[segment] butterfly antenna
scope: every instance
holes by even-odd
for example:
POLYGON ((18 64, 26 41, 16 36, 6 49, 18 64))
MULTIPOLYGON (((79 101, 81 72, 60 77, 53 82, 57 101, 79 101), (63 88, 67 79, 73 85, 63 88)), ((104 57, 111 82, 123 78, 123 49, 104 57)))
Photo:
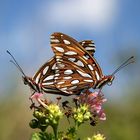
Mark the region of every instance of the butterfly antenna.
POLYGON ((26 76, 22 69, 12 54, 7 50, 7 53, 11 56, 13 60, 10 60, 10 62, 14 64, 24 76, 26 76))
POLYGON ((134 56, 132 56, 129 58, 118 67, 112 74, 113 75, 114 75, 123 68, 130 64, 136 62, 134 60, 134 56))

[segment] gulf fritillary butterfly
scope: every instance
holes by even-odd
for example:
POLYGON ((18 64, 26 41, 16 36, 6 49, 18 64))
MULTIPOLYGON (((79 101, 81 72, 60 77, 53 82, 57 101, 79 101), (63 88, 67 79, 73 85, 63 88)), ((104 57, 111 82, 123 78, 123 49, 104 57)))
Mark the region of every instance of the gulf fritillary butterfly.
POLYGON ((91 88, 95 89, 99 88, 100 89, 106 84, 112 83, 112 82, 114 78, 114 74, 122 68, 133 62, 133 57, 131 57, 126 61, 117 69, 110 75, 108 76, 104 76, 101 69, 99 65, 93 56, 95 51, 95 46, 93 41, 91 40, 84 40, 80 42, 78 42, 69 36, 62 33, 57 33, 57 32, 51 35, 51 45, 53 50, 55 54, 55 56, 43 65, 40 68, 33 77, 33 78, 26 76, 25 74, 11 53, 8 50, 7 52, 12 58, 11 62, 18 68, 23 75, 23 80, 25 85, 27 85, 31 88, 33 95, 35 92, 42 93, 44 92, 47 93, 62 95, 67 96, 76 94, 80 94, 84 89, 88 89, 91 88))
MULTIPOLYGON (((23 75, 22 77, 23 77, 24 84, 29 86, 31 88, 33 95, 35 92, 40 93, 44 92, 47 93, 62 95, 67 96, 70 94, 67 94, 64 92, 60 90, 55 87, 54 79, 54 75, 56 70, 56 61, 54 57, 47 62, 39 68, 39 69, 33 77, 33 78, 26 76, 22 69, 17 62, 13 55, 8 51, 6 52, 11 56, 13 60, 10 60, 20 71, 23 75)), ((88 51, 93 55, 93 54, 95 51, 95 46, 93 41, 91 40, 84 40, 78 43, 81 44, 82 47, 88 51)), ((74 94, 78 94, 82 91, 78 90, 74 92, 76 93, 74 94)))
POLYGON ((86 45, 86 42, 79 43, 74 39, 67 35, 62 33, 56 32, 51 35, 51 46, 55 54, 56 64, 55 73, 54 77, 55 81, 54 81, 56 88, 65 93, 65 94, 72 95, 74 94, 78 91, 82 91, 83 89, 87 89, 91 88, 96 89, 101 89, 106 83, 111 84, 114 78, 114 74, 122 68, 131 63, 133 63, 133 56, 131 57, 126 61, 117 69, 111 75, 105 76, 103 74, 101 69, 99 65, 94 57, 92 57, 93 49, 93 44, 88 44, 88 47, 85 48, 80 44, 85 43, 86 45), (88 51, 92 50, 92 53, 88 51))

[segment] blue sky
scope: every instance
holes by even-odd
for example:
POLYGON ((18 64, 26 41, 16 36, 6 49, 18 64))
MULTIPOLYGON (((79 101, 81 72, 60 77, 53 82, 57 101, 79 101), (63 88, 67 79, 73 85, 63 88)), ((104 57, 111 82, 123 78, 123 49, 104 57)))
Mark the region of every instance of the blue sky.
MULTIPOLYGON (((50 1, 42 0, 0 0, 0 52, 1 66, 0 73, 2 74, 1 79, 2 83, 0 87, 2 93, 6 92, 5 85, 10 84, 10 75, 15 73, 14 67, 10 66, 9 62, 9 56, 5 52, 7 49, 11 51, 17 59, 20 64, 28 75, 32 76, 39 66, 40 66, 53 55, 52 51, 49 44, 49 38, 50 34, 57 31, 65 33, 73 37, 78 40, 89 39, 94 40, 97 48, 95 56, 102 68, 105 74, 111 73, 121 62, 129 57, 129 56, 134 55, 139 59, 140 43, 139 44, 140 32, 140 8, 139 10, 140 1, 136 0, 69 0, 54 0, 50 1)), ((127 86, 126 81, 131 83, 133 79, 134 80, 140 80, 136 73, 138 73, 139 66, 133 65, 131 69, 127 68, 118 74, 115 83, 112 88, 111 92, 116 89, 127 86), (134 77, 129 80, 129 74, 134 72, 134 77), (125 74, 127 70, 129 73, 125 74)), ((20 73, 17 77, 20 77, 20 73)), ((115 96, 110 94, 109 96, 115 96)), ((123 88, 120 92, 122 93, 123 88)), ((109 89, 112 87, 108 87, 109 89)))

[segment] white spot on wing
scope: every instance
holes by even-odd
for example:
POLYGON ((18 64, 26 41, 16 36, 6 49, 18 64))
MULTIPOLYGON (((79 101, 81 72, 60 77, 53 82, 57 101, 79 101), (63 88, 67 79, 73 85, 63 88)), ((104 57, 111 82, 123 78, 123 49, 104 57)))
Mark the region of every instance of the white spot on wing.
POLYGON ((96 47, 95 46, 94 44, 88 44, 88 46, 96 47))
POLYGON ((77 62, 75 62, 76 65, 84 67, 83 61, 82 63, 79 59, 77 62))
POLYGON ((100 78, 98 73, 97 72, 96 70, 95 72, 97 80, 101 79, 100 78))
POLYGON ((74 89, 77 88, 77 86, 73 86, 68 89, 72 90, 74 89))
POLYGON ((59 69, 55 70, 56 73, 60 72, 59 71, 59 69))
POLYGON ((79 80, 75 80, 71 81, 71 84, 76 84, 80 82, 79 80))
POLYGON ((94 50, 96 48, 91 47, 87 47, 84 49, 89 50, 94 50))
POLYGON ((51 40, 52 39, 56 38, 54 36, 50 36, 51 40))
POLYGON ((56 83, 58 84, 62 84, 66 82, 62 81, 60 82, 56 83))
POLYGON ((86 80, 86 79, 83 81, 88 82, 93 82, 93 80, 86 80))
POLYGON ((54 77, 54 75, 51 75, 47 77, 42 81, 52 80, 54 77))
POLYGON ((90 70, 94 70, 92 66, 88 64, 88 66, 90 70))
POLYGON ((55 74, 56 77, 60 75, 58 72, 57 74, 55 74))
POLYGON ((64 52, 64 49, 60 47, 55 47, 56 50, 60 52, 64 52))
POLYGON ((68 51, 64 54, 67 55, 76 55, 77 53, 73 51, 68 51))
POLYGON ((67 80, 73 78, 70 76, 66 76, 68 77, 63 77, 63 79, 67 80))
POLYGON ((36 83, 38 83, 40 78, 41 73, 39 73, 35 80, 36 83))
POLYGON ((68 88, 66 87, 60 89, 63 91, 64 91, 68 88))
POLYGON ((85 43, 85 41, 83 41, 82 44, 83 46, 85 43))
POLYGON ((56 58, 56 61, 60 61, 62 59, 56 58))
POLYGON ((59 59, 63 57, 57 55, 57 56, 55 57, 59 59))
POLYGON ((77 58, 68 58, 69 61, 74 62, 76 59, 77 58))
POLYGON ((42 85, 51 85, 55 83, 53 82, 44 82, 46 83, 42 83, 42 85))
POLYGON ((56 63, 54 63, 54 65, 52 67, 53 71, 55 69, 56 65, 56 63))
POLYGON ((82 72, 78 70, 77 71, 81 76, 85 77, 92 78, 89 74, 82 72))
POLYGON ((49 66, 46 66, 44 70, 43 69, 43 74, 44 76, 47 72, 49 68, 49 66))
POLYGON ((71 42, 67 40, 63 40, 66 45, 69 45, 70 43, 71 42))
POLYGON ((51 42, 55 43, 59 43, 59 40, 57 39, 51 39, 51 42))
POLYGON ((89 59, 85 56, 81 56, 86 60, 87 60, 89 59))
POLYGON ((72 74, 74 72, 71 70, 66 70, 65 69, 64 74, 72 74))

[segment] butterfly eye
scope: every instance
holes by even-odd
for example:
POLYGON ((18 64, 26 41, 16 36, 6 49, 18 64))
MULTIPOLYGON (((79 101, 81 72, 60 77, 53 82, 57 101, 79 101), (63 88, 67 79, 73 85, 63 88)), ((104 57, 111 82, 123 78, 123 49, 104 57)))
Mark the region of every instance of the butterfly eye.
POLYGON ((24 84, 27 85, 28 83, 28 81, 26 77, 22 77, 24 84))
POLYGON ((27 81, 24 81, 24 84, 27 85, 27 81))
POLYGON ((112 81, 110 81, 106 84, 109 86, 113 85, 112 84, 112 81))

